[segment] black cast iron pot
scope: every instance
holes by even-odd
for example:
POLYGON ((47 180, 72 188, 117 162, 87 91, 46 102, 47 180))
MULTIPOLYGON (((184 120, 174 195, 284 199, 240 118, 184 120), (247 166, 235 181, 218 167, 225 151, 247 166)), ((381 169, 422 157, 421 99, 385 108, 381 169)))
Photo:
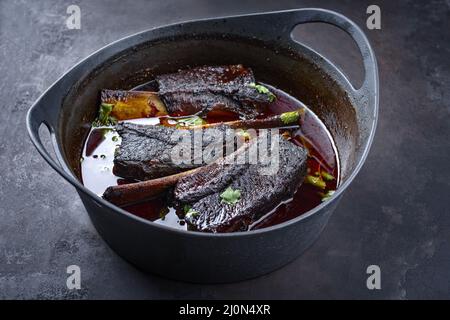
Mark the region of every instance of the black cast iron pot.
POLYGON ((95 227, 108 244, 121 256, 141 269, 172 278, 196 282, 231 282, 259 276, 277 269, 295 259, 317 239, 337 205, 339 198, 357 174, 366 158, 375 132, 378 110, 378 72, 374 54, 363 32, 351 21, 339 14, 322 9, 303 9, 297 10, 192 21, 149 30, 118 41, 98 51, 71 69, 40 97, 28 112, 27 125, 32 141, 45 160, 62 176, 76 188, 95 227), (310 106, 328 127, 333 136, 338 150, 341 167, 341 184, 333 199, 295 219, 266 229, 230 234, 208 234, 180 231, 141 219, 103 200, 80 183, 80 168, 79 161, 84 140, 97 111, 100 89, 130 89, 153 78, 157 74, 172 72, 187 66, 236 64, 240 63, 252 68, 260 81, 271 84, 286 91, 310 106), (296 25, 309 22, 323 22, 337 26, 352 36, 362 53, 365 70, 365 79, 361 89, 355 89, 341 72, 324 57, 291 38, 291 32, 296 25), (50 130, 57 159, 53 159, 44 147, 39 136, 39 128, 43 124, 50 130))

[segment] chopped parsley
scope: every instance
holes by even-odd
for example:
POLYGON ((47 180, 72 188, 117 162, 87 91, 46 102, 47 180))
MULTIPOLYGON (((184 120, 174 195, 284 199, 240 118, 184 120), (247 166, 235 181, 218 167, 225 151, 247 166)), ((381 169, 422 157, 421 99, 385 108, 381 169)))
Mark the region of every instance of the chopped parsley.
POLYGON ((299 121, 300 115, 299 111, 294 111, 290 112, 282 113, 280 117, 282 121, 285 125, 288 125, 296 123, 299 121))
POLYGON ((276 97, 268 88, 262 85, 254 83, 250 83, 249 85, 250 87, 255 89, 258 92, 262 94, 266 94, 268 96, 269 102, 271 102, 275 101, 276 97))
POLYGON ((237 135, 241 136, 245 141, 247 141, 251 139, 251 135, 250 134, 247 130, 241 129, 237 132, 237 135))
POLYGON ((230 187, 229 187, 221 194, 220 195, 221 200, 222 198, 222 203, 225 203, 229 205, 235 205, 241 198, 241 191, 236 189, 237 190, 235 190, 230 187))
POLYGON ((103 138, 105 138, 109 132, 110 132, 114 130, 110 128, 101 128, 103 129, 99 129, 102 134, 103 138))
POLYGON ((330 200, 330 199, 335 193, 335 191, 333 190, 329 190, 328 192, 324 194, 322 193, 319 194, 322 196, 322 202, 324 202, 330 200))
POLYGON ((193 116, 193 117, 177 119, 177 124, 176 126, 177 128, 184 127, 196 126, 200 126, 206 123, 201 117, 197 116, 193 116))
POLYGON ((321 175, 325 181, 331 181, 335 180, 334 176, 327 172, 323 171, 322 170, 321 175))
POLYGON ((111 104, 101 103, 99 111, 98 116, 94 121, 92 124, 93 127, 106 126, 111 126, 116 124, 118 120, 111 116, 111 113, 115 105, 111 104))
POLYGON ((193 209, 188 205, 185 205, 183 208, 183 210, 185 214, 185 218, 194 218, 198 216, 199 214, 199 212, 193 209))
POLYGON ((322 180, 321 177, 314 176, 308 175, 307 174, 305 181, 306 183, 314 186, 321 189, 326 189, 326 185, 325 181, 322 180))

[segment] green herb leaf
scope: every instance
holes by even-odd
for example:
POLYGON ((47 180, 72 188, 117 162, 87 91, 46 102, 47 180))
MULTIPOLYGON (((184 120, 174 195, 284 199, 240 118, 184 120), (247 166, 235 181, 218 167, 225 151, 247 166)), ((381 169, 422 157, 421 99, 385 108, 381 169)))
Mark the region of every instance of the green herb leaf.
POLYGON ((321 175, 325 181, 331 181, 335 180, 334 176, 328 173, 328 172, 323 171, 322 170, 321 175))
POLYGON ((251 139, 251 135, 250 134, 247 130, 241 129, 237 131, 237 135, 241 136, 243 139, 247 141, 251 139))
POLYGON ((113 117, 111 115, 114 106, 115 105, 111 104, 102 103, 100 106, 98 117, 96 119, 92 124, 92 126, 96 127, 101 126, 111 126, 116 124, 117 120, 113 117))
POLYGON ((312 175, 307 175, 305 181, 305 183, 312 185, 321 189, 325 189, 326 187, 326 183, 320 177, 310 176, 312 175))
POLYGON ((199 212, 193 209, 188 205, 184 205, 183 210, 185 214, 185 218, 194 218, 198 216, 199 214, 199 212))
POLYGON ((290 112, 282 113, 280 117, 282 121, 285 125, 288 125, 293 124, 298 122, 300 118, 300 114, 299 111, 294 111, 290 112))
POLYGON ((322 202, 324 202, 330 200, 330 199, 335 193, 335 191, 333 190, 329 190, 328 192, 324 194, 322 193, 319 194, 322 196, 322 202))
POLYGON ((113 136, 112 139, 113 142, 117 142, 119 139, 119 137, 117 136, 113 136))
POLYGON ((222 202, 227 204, 230 205, 235 205, 241 198, 241 194, 240 190, 234 190, 230 187, 228 187, 220 196, 222 200, 222 202))
POLYGON ((102 134, 103 138, 105 138, 109 132, 110 132, 114 130, 110 128, 101 128, 103 129, 99 129, 102 134))
POLYGON ((252 88, 256 89, 259 93, 268 95, 269 101, 270 102, 271 102, 275 101, 276 97, 268 88, 262 85, 260 85, 255 83, 251 83, 248 85, 252 88))
POLYGON ((186 204, 186 205, 183 206, 184 215, 185 214, 187 214, 191 208, 190 206, 186 204))
POLYGON ((206 123, 201 117, 197 116, 193 116, 193 117, 186 118, 176 119, 177 123, 176 127, 178 128, 182 127, 199 126, 200 126, 206 123))

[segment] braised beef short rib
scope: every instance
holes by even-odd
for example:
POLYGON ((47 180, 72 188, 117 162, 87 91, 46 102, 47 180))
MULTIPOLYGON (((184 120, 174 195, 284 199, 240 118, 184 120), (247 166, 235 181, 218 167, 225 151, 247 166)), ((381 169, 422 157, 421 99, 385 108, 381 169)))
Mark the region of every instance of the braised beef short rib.
POLYGON ((228 232, 248 230, 250 225, 275 208, 281 202, 292 198, 298 188, 302 184, 307 168, 307 151, 302 147, 296 145, 280 137, 279 144, 279 169, 274 175, 265 175, 261 170, 261 165, 248 163, 244 164, 227 165, 222 160, 199 169, 193 174, 182 178, 178 183, 174 192, 175 199, 189 209, 191 214, 186 215, 185 219, 191 229, 204 232, 228 232), (228 187, 241 192, 241 198, 234 204, 228 204, 222 200, 221 195, 228 187))
POLYGON ((261 107, 261 104, 270 102, 270 97, 266 94, 261 93, 253 87, 255 80, 252 70, 241 65, 228 65, 230 66, 204 67, 199 67, 180 71, 176 73, 157 76, 156 78, 159 88, 159 94, 166 106, 168 112, 172 115, 181 115, 204 114, 212 110, 221 110, 230 111, 238 114, 243 118, 253 118, 257 116, 261 107))
MULTIPOLYGON (((113 173, 118 176, 128 179, 141 181, 148 180, 175 174, 202 166, 212 161, 210 160, 205 162, 205 156, 201 153, 194 153, 193 147, 194 131, 185 129, 181 130, 174 127, 141 125, 129 123, 120 123, 115 127, 122 140, 121 146, 116 150, 114 161, 113 173), (179 145, 183 134, 186 134, 189 140, 189 161, 182 163, 173 158, 172 152, 175 146, 179 145)), ((200 132, 202 140, 200 146, 203 150, 209 146, 213 146, 220 143, 220 147, 228 138, 226 128, 223 124, 213 128, 207 129, 198 129, 195 131, 200 132)), ((213 153, 210 158, 215 158, 213 153)), ((221 156, 223 154, 218 154, 217 157, 221 156)))

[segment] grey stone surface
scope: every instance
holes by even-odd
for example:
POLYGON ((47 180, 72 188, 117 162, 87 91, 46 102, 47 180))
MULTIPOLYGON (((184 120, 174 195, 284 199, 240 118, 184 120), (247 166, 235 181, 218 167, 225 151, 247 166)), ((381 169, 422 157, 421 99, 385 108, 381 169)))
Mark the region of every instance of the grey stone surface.
MULTIPOLYGON (((364 28, 368 1, 260 1, 142 1, 94 1, 82 0, 74 1, 82 9, 82 30, 69 30, 65 27, 66 9, 73 1, 22 1, 0 0, 0 161, 0 298, 147 298, 151 299, 206 298, 364 298, 450 298, 450 60, 450 1, 376 1, 382 10, 382 31, 367 31, 379 61, 381 86, 380 121, 373 149, 364 168, 344 197, 320 240, 304 255, 288 266, 262 278, 235 284, 215 285, 197 285, 171 281, 140 272, 112 252, 95 232, 75 191, 46 164, 29 141, 24 124, 26 111, 38 96, 77 61, 112 41, 150 27, 188 19, 311 6, 328 8, 344 13, 364 28), (369 291, 366 287, 366 267, 372 264, 380 265, 382 272, 382 291, 369 291), (80 265, 82 272, 82 291, 69 291, 66 287, 66 267, 73 264, 80 265)), ((336 32, 320 27, 314 29, 309 27, 298 31, 299 39, 307 41, 339 63, 352 79, 361 80, 360 60, 352 44, 336 32)))

